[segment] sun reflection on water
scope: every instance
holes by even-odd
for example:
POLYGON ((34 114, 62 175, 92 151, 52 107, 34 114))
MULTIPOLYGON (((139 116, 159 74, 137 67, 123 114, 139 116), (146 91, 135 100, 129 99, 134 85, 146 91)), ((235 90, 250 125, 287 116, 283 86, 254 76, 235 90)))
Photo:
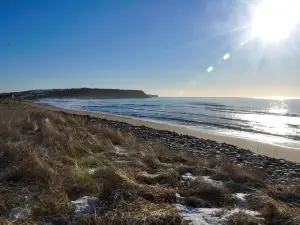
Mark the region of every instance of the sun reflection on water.
POLYGON ((288 105, 283 101, 285 100, 270 100, 268 109, 265 111, 258 112, 256 111, 252 113, 248 114, 241 115, 242 119, 249 121, 250 121, 251 125, 251 127, 255 130, 257 130, 266 133, 284 135, 293 135, 295 131, 295 130, 288 125, 289 124, 300 123, 299 118, 294 118, 286 116, 284 115, 289 112, 288 111, 288 105))
POLYGON ((268 111, 271 113, 280 114, 284 114, 288 112, 288 107, 286 103, 285 104, 284 100, 281 100, 277 101, 270 101, 270 105, 268 111))

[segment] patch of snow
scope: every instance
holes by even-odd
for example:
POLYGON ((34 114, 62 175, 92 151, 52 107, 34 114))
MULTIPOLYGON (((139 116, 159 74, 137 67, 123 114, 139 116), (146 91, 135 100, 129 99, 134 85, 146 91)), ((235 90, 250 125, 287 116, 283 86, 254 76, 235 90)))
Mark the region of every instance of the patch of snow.
POLYGON ((234 210, 225 211, 221 208, 193 208, 188 206, 177 204, 176 207, 180 214, 183 218, 185 220, 191 225, 222 225, 226 224, 227 221, 230 216, 234 214, 239 212, 243 212, 247 214, 252 216, 256 216, 260 215, 258 212, 247 210, 234 209, 234 210))
POLYGON ((223 186, 223 183, 221 181, 217 181, 210 178, 210 176, 194 176, 190 173, 186 173, 182 175, 182 178, 185 180, 196 180, 197 178, 201 178, 206 182, 211 184, 215 186, 223 186))
POLYGON ((182 175, 182 178, 186 180, 194 180, 198 177, 193 176, 191 173, 186 173, 182 175))
POLYGON ((89 174, 94 174, 97 170, 97 168, 88 168, 87 170, 89 174))
POLYGON ((180 214, 183 218, 185 220, 191 225, 217 225, 222 224, 226 221, 223 219, 215 216, 213 215, 220 211, 220 209, 218 208, 194 208, 187 206, 177 204, 176 207, 180 214))
POLYGON ((161 175, 159 174, 150 174, 148 175, 152 178, 155 178, 161 175))
POLYGON ((223 217, 227 218, 228 217, 236 213, 242 212, 251 216, 259 216, 260 214, 259 212, 250 210, 242 210, 237 208, 232 210, 231 210, 226 213, 223 217))
POLYGON ((223 186, 223 182, 214 180, 209 177, 211 176, 202 176, 203 180, 206 181, 206 182, 211 184, 215 186, 223 186))
POLYGON ((119 146, 114 146, 116 151, 116 154, 125 156, 129 156, 128 155, 127 151, 123 148, 119 146))
POLYGON ((184 202, 184 198, 179 195, 181 194, 176 193, 175 196, 176 198, 176 202, 180 204, 183 204, 184 202))
POLYGON ((245 193, 236 193, 232 195, 237 199, 239 199, 243 201, 246 201, 246 198, 247 194, 245 193))
POLYGON ((30 215, 31 214, 31 210, 27 208, 13 208, 10 213, 9 216, 10 219, 16 219, 23 218, 30 215))
POLYGON ((237 201, 238 208, 244 208, 247 201, 246 200, 247 194, 243 193, 237 193, 233 194, 233 196, 237 201))
POLYGON ((96 208, 99 201, 99 200, 97 197, 85 196, 73 201, 71 201, 71 203, 75 210, 75 213, 79 215, 84 214, 89 214, 93 212, 96 208))

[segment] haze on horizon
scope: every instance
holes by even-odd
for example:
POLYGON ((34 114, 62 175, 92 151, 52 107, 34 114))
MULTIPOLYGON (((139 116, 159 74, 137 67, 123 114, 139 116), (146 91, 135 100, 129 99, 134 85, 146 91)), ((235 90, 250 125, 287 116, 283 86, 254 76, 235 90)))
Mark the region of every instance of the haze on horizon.
POLYGON ((147 93, 165 96, 246 97, 265 97, 280 96, 296 98, 300 97, 299 31, 298 4, 296 0, 290 0, 281 8, 282 0, 275 0, 269 5, 270 0, 265 0, 266 4, 259 6, 239 0, 202 0, 192 0, 188 1, 180 0, 129 0, 77 1, 67 0, 61 1, 11 0, 0 2, 0 25, 1 29, 0 42, 0 92, 41 89, 83 87, 102 88, 141 89, 147 93), (261 16, 270 11, 266 21, 261 16))

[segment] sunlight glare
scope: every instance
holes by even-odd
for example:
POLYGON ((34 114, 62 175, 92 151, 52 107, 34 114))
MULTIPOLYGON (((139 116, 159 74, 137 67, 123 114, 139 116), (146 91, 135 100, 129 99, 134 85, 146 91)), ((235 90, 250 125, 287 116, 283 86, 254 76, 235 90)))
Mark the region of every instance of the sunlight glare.
POLYGON ((230 58, 230 54, 226 53, 223 57, 223 60, 226 60, 230 58))
POLYGON ((213 71, 215 69, 211 66, 207 68, 207 72, 209 73, 213 71))
POLYGON ((283 99, 278 99, 276 100, 270 101, 269 106, 269 110, 267 110, 271 113, 278 114, 284 114, 288 112, 288 107, 286 103, 285 103, 283 99))
POLYGON ((300 20, 300 0, 266 0, 260 4, 255 7, 253 12, 252 31, 252 38, 259 38, 267 42, 277 42, 285 39, 289 37, 298 24, 300 20))

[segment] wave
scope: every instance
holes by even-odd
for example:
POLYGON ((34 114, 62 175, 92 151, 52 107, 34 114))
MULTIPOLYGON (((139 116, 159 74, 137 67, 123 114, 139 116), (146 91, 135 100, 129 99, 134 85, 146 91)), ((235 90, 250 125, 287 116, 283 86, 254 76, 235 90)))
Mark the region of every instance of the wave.
POLYGON ((300 117, 300 114, 296 113, 277 113, 264 111, 254 110, 239 110, 224 108, 219 108, 207 107, 206 109, 210 110, 211 111, 231 113, 244 114, 251 114, 268 115, 282 116, 291 117, 300 117))
POLYGON ((122 105, 129 106, 136 106, 149 107, 154 107, 159 105, 153 104, 124 104, 122 105))
MULTIPOLYGON (((95 111, 100 111, 98 110, 91 110, 88 108, 97 108, 97 109, 101 108, 100 112, 101 110, 102 112, 104 108, 116 108, 141 111, 149 112, 153 112, 170 114, 174 115, 177 114, 182 115, 199 116, 204 117, 215 118, 233 121, 242 122, 250 122, 249 120, 245 120, 237 118, 224 117, 213 115, 209 115, 201 113, 192 113, 184 112, 172 111, 160 110, 150 109, 138 108, 134 107, 134 108, 125 107, 117 105, 99 106, 93 105, 95 106, 82 106, 82 109, 86 110, 95 111)), ((166 117, 161 117, 164 118, 166 117)))
POLYGON ((49 106, 53 105, 53 104, 45 102, 42 102, 38 104, 41 104, 39 105, 49 106))
POLYGON ((144 118, 155 120, 156 119, 162 121, 168 121, 172 122, 173 121, 178 123, 181 124, 194 126, 199 125, 204 125, 209 127, 226 129, 230 130, 234 130, 244 132, 248 132, 252 133, 261 134, 291 139, 294 140, 300 141, 300 136, 296 135, 282 135, 274 133, 267 132, 259 130, 253 129, 252 126, 248 125, 243 125, 239 124, 239 126, 237 126, 226 124, 216 123, 201 121, 197 121, 184 119, 178 118, 173 118, 169 117, 169 118, 157 116, 151 116, 151 117, 143 115, 136 113, 132 113, 128 114, 118 113, 120 115, 124 115, 133 117, 144 118))
POLYGON ((255 105, 252 109, 250 105, 239 105, 234 103, 230 106, 223 104, 204 102, 191 102, 187 101, 183 102, 166 102, 165 100, 162 102, 148 102, 142 101, 138 102, 124 101, 96 100, 79 101, 70 99, 46 99, 41 101, 38 103, 45 105, 55 105, 58 107, 67 108, 71 108, 79 110, 98 112, 102 112, 112 114, 117 114, 126 116, 151 119, 152 120, 169 122, 173 124, 183 125, 206 129, 214 129, 238 131, 269 135, 277 137, 282 137, 300 141, 300 123, 298 126, 296 120, 292 122, 283 124, 284 128, 288 128, 289 128, 287 133, 285 129, 281 132, 280 127, 274 127, 268 123, 264 123, 264 121, 252 121, 243 118, 242 114, 272 115, 277 116, 295 117, 300 117, 300 113, 280 113, 268 112, 266 108, 260 108, 260 111, 255 105))
POLYGON ((191 102, 187 104, 191 105, 202 106, 206 106, 221 107, 232 107, 230 106, 229 106, 221 104, 214 103, 200 102, 191 102))
POLYGON ((290 124, 286 124, 289 126, 293 128, 300 128, 300 125, 290 124))

